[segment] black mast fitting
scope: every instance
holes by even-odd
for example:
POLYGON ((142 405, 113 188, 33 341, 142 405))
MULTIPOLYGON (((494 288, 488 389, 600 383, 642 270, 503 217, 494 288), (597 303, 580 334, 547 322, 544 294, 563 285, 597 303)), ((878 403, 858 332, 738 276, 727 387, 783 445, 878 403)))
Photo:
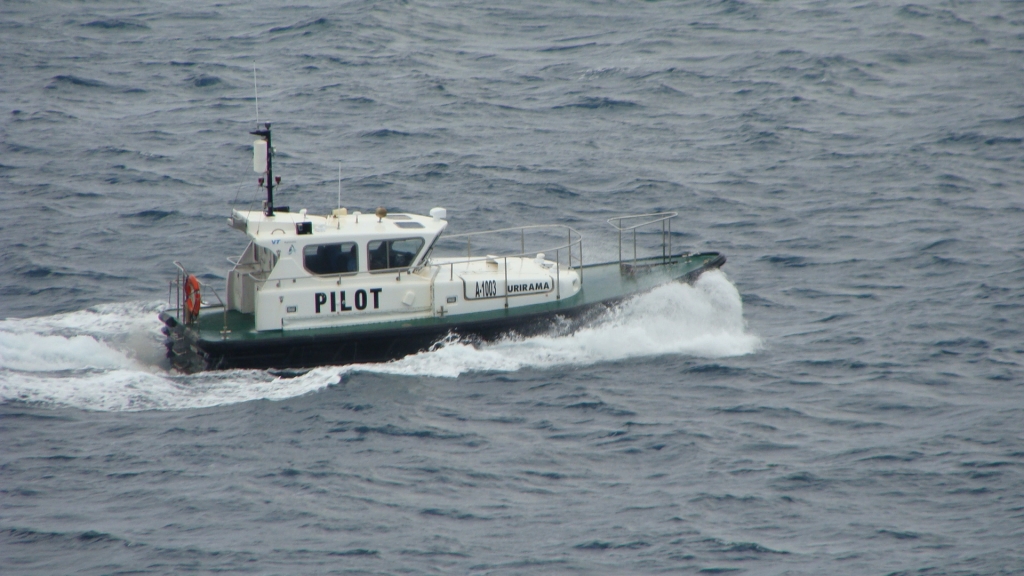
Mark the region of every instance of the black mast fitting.
POLYGON ((274 180, 272 170, 272 154, 271 131, 271 123, 266 122, 263 130, 258 129, 249 134, 263 137, 267 143, 266 159, 267 171, 267 176, 265 185, 267 192, 267 198, 264 213, 267 216, 274 216, 273 194, 274 180))

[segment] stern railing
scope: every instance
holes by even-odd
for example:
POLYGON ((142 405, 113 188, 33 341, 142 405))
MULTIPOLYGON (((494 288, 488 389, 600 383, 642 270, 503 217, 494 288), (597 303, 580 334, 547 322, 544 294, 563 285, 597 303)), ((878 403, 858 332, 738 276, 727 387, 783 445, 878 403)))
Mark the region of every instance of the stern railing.
MULTIPOLYGON (((174 280, 169 281, 168 291, 168 307, 174 306, 174 318, 180 323, 194 325, 198 316, 192 317, 184 313, 185 295, 185 282, 189 275, 185 267, 178 261, 173 261, 174 266, 178 269, 174 280)), ((208 283, 204 283, 196 278, 200 285, 200 306, 212 306, 207 300, 203 300, 202 296, 208 291, 213 293, 223 311, 223 324, 221 333, 224 338, 229 332, 227 325, 227 307, 215 287, 208 283)))

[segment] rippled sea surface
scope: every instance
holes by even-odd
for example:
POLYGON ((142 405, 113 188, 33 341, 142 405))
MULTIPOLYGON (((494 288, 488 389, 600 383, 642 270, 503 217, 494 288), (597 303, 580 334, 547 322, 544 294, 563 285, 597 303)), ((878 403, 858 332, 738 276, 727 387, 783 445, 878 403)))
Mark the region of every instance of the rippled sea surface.
POLYGON ((11 2, 0 6, 0 450, 0 571, 4 574, 236 573, 259 574, 481 573, 1024 574, 1024 5, 1018 2, 534 2, 498 3, 384 2, 11 2), (726 253, 728 264, 693 285, 668 285, 631 301, 578 332, 475 346, 459 342, 389 364, 322 368, 288 380, 255 370, 178 375, 165 371, 159 321, 175 259, 217 284, 246 241, 224 218, 258 201, 247 133, 255 127, 254 64, 259 88, 259 120, 273 122, 280 203, 322 214, 341 202, 350 209, 424 212, 446 206, 452 233, 532 223, 565 223, 583 232, 588 261, 614 259, 617 239, 603 220, 618 214, 678 210, 674 246, 726 253))

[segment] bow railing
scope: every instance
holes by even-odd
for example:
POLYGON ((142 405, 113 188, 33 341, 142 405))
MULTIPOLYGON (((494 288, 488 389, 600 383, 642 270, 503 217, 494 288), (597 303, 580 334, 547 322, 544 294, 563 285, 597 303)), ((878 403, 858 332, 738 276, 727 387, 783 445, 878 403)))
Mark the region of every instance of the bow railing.
POLYGON ((672 257, 672 240, 671 221, 678 216, 678 212, 659 212, 653 213, 619 216, 610 218, 606 221, 618 231, 618 255, 620 267, 623 266, 623 233, 630 233, 632 237, 632 264, 635 268, 638 259, 637 240, 637 229, 661 223, 661 239, 662 263, 667 264, 672 257))

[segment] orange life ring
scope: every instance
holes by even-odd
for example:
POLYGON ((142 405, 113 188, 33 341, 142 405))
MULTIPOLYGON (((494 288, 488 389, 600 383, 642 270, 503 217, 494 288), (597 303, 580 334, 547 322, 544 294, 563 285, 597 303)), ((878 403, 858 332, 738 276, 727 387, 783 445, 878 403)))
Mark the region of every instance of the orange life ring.
POLYGON ((184 284, 184 305, 186 316, 186 321, 190 322, 195 319, 199 315, 201 303, 200 284, 197 278, 193 275, 188 275, 184 284))

